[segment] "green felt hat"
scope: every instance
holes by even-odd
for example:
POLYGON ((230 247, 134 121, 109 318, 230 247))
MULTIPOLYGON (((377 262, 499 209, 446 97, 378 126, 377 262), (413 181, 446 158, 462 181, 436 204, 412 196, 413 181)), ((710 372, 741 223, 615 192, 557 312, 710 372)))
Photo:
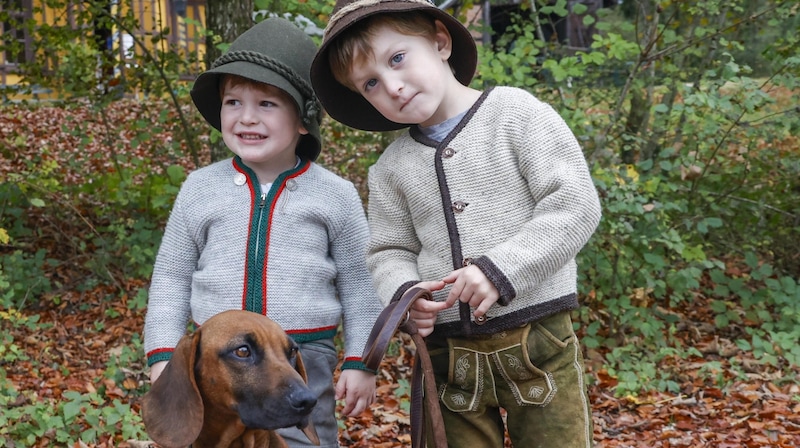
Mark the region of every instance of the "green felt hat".
POLYGON ((267 19, 255 25, 235 39, 226 52, 212 63, 212 67, 197 78, 191 91, 191 96, 196 106, 205 119, 219 131, 221 126, 220 120, 221 100, 219 89, 219 82, 222 75, 231 74, 274 86, 284 91, 292 97, 298 108, 302 122, 309 134, 302 136, 296 149, 297 154, 306 159, 315 160, 321 151, 320 123, 322 118, 322 108, 313 91, 310 81, 310 66, 317 49, 313 40, 294 24, 285 19, 276 17, 267 19))
POLYGON ((435 6, 432 2, 425 0, 337 0, 330 20, 323 37, 323 41, 311 67, 311 79, 315 90, 325 110, 332 118, 353 128, 371 131, 386 131, 399 129, 409 126, 388 120, 379 113, 363 96, 340 83, 334 77, 330 67, 328 54, 331 43, 351 26, 368 17, 380 14, 389 14, 394 12, 421 11, 442 22, 448 30, 452 39, 452 50, 449 61, 457 80, 464 85, 469 85, 475 73, 477 64, 477 49, 474 38, 462 23, 451 15, 435 6))

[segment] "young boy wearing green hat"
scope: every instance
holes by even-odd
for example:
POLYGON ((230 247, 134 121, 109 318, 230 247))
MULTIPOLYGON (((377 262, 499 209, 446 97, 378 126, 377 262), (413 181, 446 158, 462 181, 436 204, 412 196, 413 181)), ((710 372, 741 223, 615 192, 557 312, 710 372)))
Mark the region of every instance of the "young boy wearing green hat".
MULTIPOLYGON (((362 203, 354 185, 314 163, 321 150, 320 130, 321 108, 310 85, 309 68, 317 46, 297 26, 279 17, 260 22, 237 38, 220 58, 196 80, 190 96, 205 119, 222 134, 224 142, 235 156, 192 172, 184 182, 174 204, 154 266, 144 332, 144 344, 152 381, 156 381, 190 321, 199 326, 213 315, 229 309, 243 309, 266 315, 279 324, 299 344, 311 389, 319 396, 312 418, 323 447, 338 447, 338 428, 335 416, 336 399, 345 399, 343 414, 351 416, 361 414, 375 399, 375 377, 360 360, 369 332, 381 309, 364 260, 368 229, 362 203), (345 356, 340 377, 334 388, 333 374, 339 360, 333 337, 343 323, 345 356)), ((308 446, 308 439, 296 427, 278 431, 291 447, 308 446)))
POLYGON ((449 447, 503 447, 506 427, 514 447, 587 447, 592 445, 592 423, 581 352, 569 313, 578 307, 575 256, 591 237, 601 217, 599 200, 579 144, 565 122, 553 109, 522 89, 500 86, 481 91, 469 87, 478 60, 473 36, 457 20, 425 0, 339 0, 312 65, 311 81, 326 111, 335 119, 356 129, 382 131, 408 128, 385 151, 370 169, 368 215, 370 227, 367 262, 382 301, 389 304, 414 285, 432 290, 434 300, 417 300, 410 312, 431 353, 449 447), (502 408, 507 412, 505 428, 502 408))

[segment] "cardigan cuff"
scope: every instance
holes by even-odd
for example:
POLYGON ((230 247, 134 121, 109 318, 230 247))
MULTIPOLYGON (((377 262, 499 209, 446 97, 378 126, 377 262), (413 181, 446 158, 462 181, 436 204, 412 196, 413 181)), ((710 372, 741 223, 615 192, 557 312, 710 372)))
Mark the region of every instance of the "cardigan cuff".
POLYGON ((419 282, 418 280, 414 281, 409 281, 404 283, 400 285, 390 301, 390 303, 398 302, 402 297, 408 290, 419 282))
POLYGON ((503 306, 508 306, 516 296, 516 292, 512 284, 501 270, 486 256, 482 256, 473 260, 472 264, 478 267, 495 287, 499 293, 499 298, 497 303, 503 306))
POLYGON ((147 355, 147 366, 149 367, 158 362, 165 361, 169 361, 173 355, 174 349, 158 349, 160 350, 155 350, 151 352, 147 355))
POLYGON ((373 374, 377 374, 377 370, 370 369, 360 360, 345 360, 342 365, 341 368, 342 371, 349 369, 360 370, 372 373, 373 374))

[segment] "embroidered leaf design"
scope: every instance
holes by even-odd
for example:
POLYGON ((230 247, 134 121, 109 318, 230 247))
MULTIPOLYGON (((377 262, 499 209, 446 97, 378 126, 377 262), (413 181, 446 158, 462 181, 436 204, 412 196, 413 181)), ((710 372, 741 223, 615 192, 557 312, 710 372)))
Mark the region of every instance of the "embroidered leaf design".
POLYGON ((469 359, 469 355, 464 354, 456 361, 455 368, 455 376, 454 381, 457 385, 462 386, 466 385, 467 372, 470 366, 469 359))
POLYGON ((532 377, 531 373, 527 370, 523 363, 519 358, 514 355, 510 354, 505 354, 507 365, 517 374, 519 378, 524 380, 532 377))
POLYGON ((534 398, 534 399, 538 398, 544 393, 544 389, 540 386, 533 386, 529 389, 528 393, 528 397, 530 398, 534 398))

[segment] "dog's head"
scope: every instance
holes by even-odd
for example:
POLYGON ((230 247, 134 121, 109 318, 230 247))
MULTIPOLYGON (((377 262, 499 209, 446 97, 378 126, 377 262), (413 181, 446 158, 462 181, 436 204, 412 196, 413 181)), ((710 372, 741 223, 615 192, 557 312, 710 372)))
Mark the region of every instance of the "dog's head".
POLYGON ((297 345, 276 323, 262 315, 245 311, 225 311, 206 321, 196 332, 181 339, 177 346, 169 363, 143 399, 143 417, 150 438, 164 447, 187 446, 201 436, 210 437, 248 429, 272 430, 292 426, 299 426, 313 443, 320 444, 309 416, 316 402, 316 397, 306 385, 306 374, 297 345))

